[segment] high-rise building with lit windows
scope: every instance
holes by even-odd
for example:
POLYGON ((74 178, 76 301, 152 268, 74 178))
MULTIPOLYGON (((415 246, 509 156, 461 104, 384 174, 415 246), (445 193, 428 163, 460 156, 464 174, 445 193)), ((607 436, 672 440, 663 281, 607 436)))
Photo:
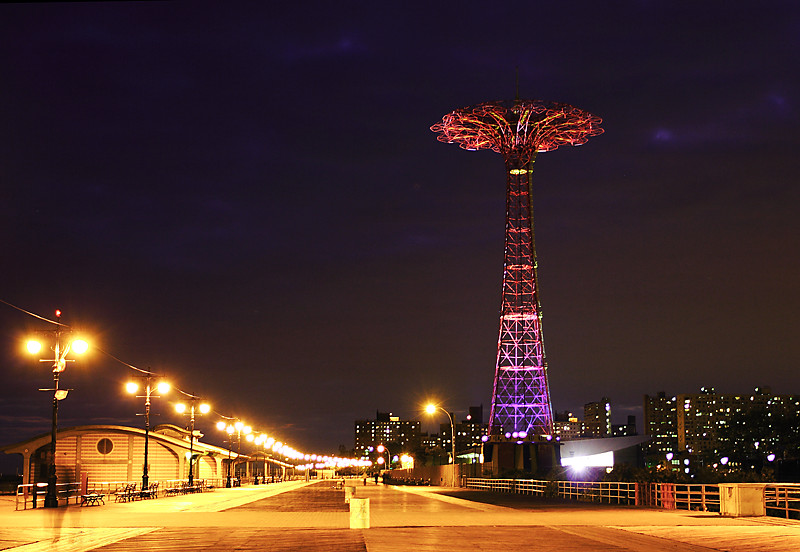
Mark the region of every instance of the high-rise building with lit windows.
POLYGON ((663 391, 653 395, 644 395, 644 434, 650 437, 650 440, 643 445, 645 455, 662 457, 669 453, 677 451, 678 443, 677 420, 677 412, 676 408, 677 396, 667 396, 663 391))
POLYGON ((420 432, 421 422, 414 420, 400 420, 400 418, 389 413, 377 411, 375 420, 358 420, 354 422, 355 444, 354 451, 357 456, 368 455, 371 446, 373 450, 382 444, 394 453, 399 452, 410 452, 420 447, 420 432))
POLYGON ((611 428, 611 403, 609 399, 605 397, 598 401, 588 403, 584 405, 584 419, 583 423, 584 429, 584 435, 588 437, 610 437, 612 433, 611 428))
MULTIPOLYGON (((645 434, 652 438, 645 446, 645 455, 653 457, 662 457, 669 453, 687 453, 697 455, 712 454, 725 449, 726 428, 733 423, 757 412, 762 412, 765 420, 779 420, 800 415, 800 395, 774 395, 768 387, 756 388, 752 394, 717 394, 714 388, 704 386, 699 393, 681 394, 669 397, 663 391, 654 396, 644 395, 645 434)), ((762 427, 758 427, 753 445, 766 449, 774 448, 778 437, 774 427, 769 427, 770 421, 762 427)))

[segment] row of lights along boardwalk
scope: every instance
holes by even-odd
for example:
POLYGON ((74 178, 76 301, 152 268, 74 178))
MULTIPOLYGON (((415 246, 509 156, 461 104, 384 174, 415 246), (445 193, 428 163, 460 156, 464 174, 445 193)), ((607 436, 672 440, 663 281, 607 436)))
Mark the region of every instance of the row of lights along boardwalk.
POLYGON ((511 467, 541 471, 556 461, 556 446, 537 451, 552 433, 553 423, 541 322, 541 308, 538 295, 537 272, 531 190, 532 167, 538 153, 552 151, 563 145, 580 145, 603 131, 599 117, 564 103, 517 99, 513 101, 491 101, 456 110, 446 115, 441 122, 431 127, 440 142, 457 143, 465 150, 489 149, 504 156, 506 168, 506 221, 503 290, 497 357, 489 425, 489 439, 497 452, 485 454, 499 469, 511 467), (521 455, 512 447, 504 446, 503 442, 535 444, 521 455))

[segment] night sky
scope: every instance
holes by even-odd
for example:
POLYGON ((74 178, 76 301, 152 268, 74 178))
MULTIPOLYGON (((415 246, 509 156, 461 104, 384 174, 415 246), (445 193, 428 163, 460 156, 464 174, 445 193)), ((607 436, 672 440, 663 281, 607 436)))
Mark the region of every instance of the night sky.
MULTIPOLYGON (((485 101, 515 98, 518 67, 520 97, 569 103, 602 117, 605 133, 582 146, 539 155, 535 166, 534 203, 541 297, 553 408, 581 412, 585 402, 611 397, 615 424, 636 413, 640 427, 642 394, 695 392, 703 385, 738 394, 766 385, 779 394, 800 393, 800 137, 800 5, 793 1, 596 1, 528 2, 117 2, 0 5, 0 299, 45 317, 62 308, 64 321, 90 334, 96 346, 129 364, 166 374, 175 385, 305 452, 332 453, 353 446, 353 422, 388 410, 404 418, 426 419, 419 406, 431 396, 463 419, 469 406, 483 404, 488 418, 496 351, 503 259, 505 180, 502 157, 490 152, 468 152, 438 141, 429 128, 450 110, 485 101)), ((50 430, 50 398, 36 389, 52 385, 50 369, 20 354, 23 333, 48 325, 0 303, 0 446, 50 430)), ((60 405, 61 426, 89 423, 141 424, 142 403, 122 390, 132 370, 97 350, 65 371, 62 385, 74 389, 60 405)), ((154 423, 182 423, 170 406, 177 392, 156 401, 154 423)), ((211 416, 197 423, 210 441, 221 442, 211 416)))

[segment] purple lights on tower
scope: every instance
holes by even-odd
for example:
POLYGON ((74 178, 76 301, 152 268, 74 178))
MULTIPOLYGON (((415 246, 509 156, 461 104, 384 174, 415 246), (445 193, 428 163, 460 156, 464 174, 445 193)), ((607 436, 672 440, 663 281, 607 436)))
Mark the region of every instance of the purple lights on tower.
POLYGON ((581 145, 591 137, 602 133, 600 118, 567 104, 534 100, 516 100, 512 102, 493 101, 456 110, 446 115, 441 122, 431 127, 439 141, 458 144, 466 150, 489 149, 503 155, 506 166, 506 221, 503 290, 496 366, 488 434, 496 438, 530 440, 551 435, 553 422, 541 321, 541 307, 539 302, 531 188, 532 167, 538 152, 552 151, 563 145, 581 145))

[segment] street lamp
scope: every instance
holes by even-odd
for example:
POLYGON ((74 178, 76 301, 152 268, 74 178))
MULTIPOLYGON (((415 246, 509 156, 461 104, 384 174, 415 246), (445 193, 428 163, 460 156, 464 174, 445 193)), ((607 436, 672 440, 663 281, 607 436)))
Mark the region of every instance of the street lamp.
MULTIPOLYGON (((136 395, 136 398, 145 398, 145 412, 136 414, 145 416, 145 435, 144 458, 142 481, 142 492, 149 486, 148 465, 148 449, 149 437, 151 396, 155 398, 160 396, 151 394, 155 390, 162 395, 167 393, 170 389, 170 385, 164 381, 159 381, 154 389, 152 385, 153 375, 147 375, 142 377, 145 381, 144 395, 136 395)), ((139 390, 139 385, 135 382, 131 381, 126 384, 127 393, 134 394, 139 390)))
POLYGON ((450 412, 438 405, 431 403, 424 408, 429 415, 434 415, 437 411, 441 411, 447 414, 451 428, 452 461, 452 485, 457 487, 456 478, 456 444, 454 423, 453 418, 450 412))
POLYGON ((376 449, 376 450, 380 455, 378 459, 376 463, 385 465, 386 469, 390 469, 390 454, 387 449, 383 444, 379 444, 376 449), (384 459, 383 454, 385 451, 387 454, 387 459, 384 459))
POLYGON ((228 455, 228 459, 226 479, 226 488, 231 488, 231 456, 232 440, 232 436, 235 430, 233 426, 234 425, 230 425, 223 421, 219 421, 216 426, 218 430, 225 431, 228 435, 227 441, 229 454, 228 455))
MULTIPOLYGON (((198 398, 192 398, 188 410, 190 414, 190 447, 189 468, 188 483, 190 487, 193 486, 193 442, 195 427, 195 408, 198 398)), ((207 414, 210 410, 210 406, 206 403, 201 403, 198 408, 199 414, 207 414)), ((182 414, 187 412, 187 405, 180 403, 176 405, 176 411, 182 414)))
POLYGON ((225 424, 223 421, 218 422, 217 427, 218 429, 226 431, 229 436, 228 442, 229 456, 228 469, 226 485, 227 488, 231 488, 231 451, 233 434, 237 433, 237 460, 241 454, 241 434, 249 435, 253 429, 249 426, 245 426, 243 422, 237 420, 234 424, 230 425, 225 424))
MULTIPOLYGON (((59 322, 54 330, 40 332, 54 335, 52 350, 54 354, 52 359, 39 359, 40 362, 52 362, 53 389, 40 389, 40 391, 53 391, 52 408, 51 441, 49 459, 48 482, 44 505, 46 507, 58 507, 57 491, 56 454, 58 407, 58 401, 66 399, 69 389, 59 389, 59 376, 66 368, 67 362, 71 362, 75 360, 66 358, 69 353, 82 354, 88 350, 88 343, 82 339, 74 338, 72 331, 63 329, 63 325, 59 322)), ((39 340, 31 339, 26 342, 27 351, 33 355, 38 355, 44 346, 39 340)), ((62 311, 56 310, 56 318, 60 318, 62 311)))

